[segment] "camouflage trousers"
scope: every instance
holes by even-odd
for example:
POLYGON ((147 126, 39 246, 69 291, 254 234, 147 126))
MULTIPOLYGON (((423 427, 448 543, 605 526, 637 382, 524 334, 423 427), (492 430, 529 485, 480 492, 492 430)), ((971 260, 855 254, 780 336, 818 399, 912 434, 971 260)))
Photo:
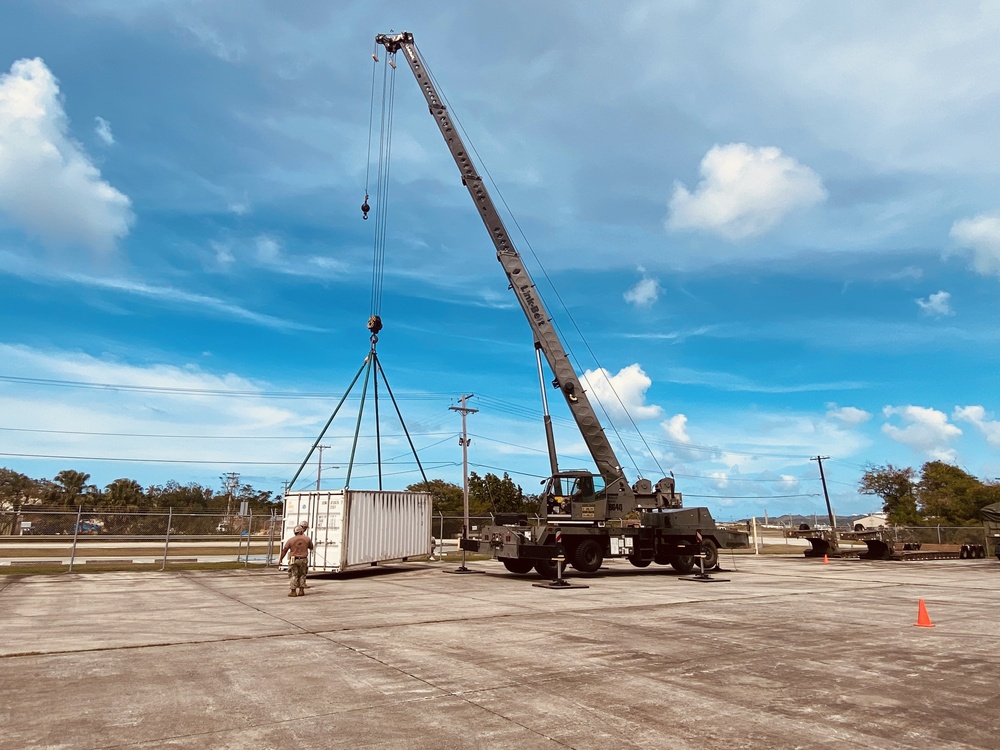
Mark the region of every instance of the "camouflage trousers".
POLYGON ((308 567, 308 558, 293 558, 289 561, 288 576, 291 590, 301 589, 305 587, 308 567))

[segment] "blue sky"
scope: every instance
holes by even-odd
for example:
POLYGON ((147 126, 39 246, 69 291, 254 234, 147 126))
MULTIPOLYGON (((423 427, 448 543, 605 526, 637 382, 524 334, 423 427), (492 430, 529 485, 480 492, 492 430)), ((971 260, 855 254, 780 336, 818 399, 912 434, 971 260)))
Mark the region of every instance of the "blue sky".
MULTIPOLYGON (((701 3, 201 2, 53 0, 5 4, 0 46, 0 464, 39 478, 77 468, 101 486, 126 475, 148 485, 174 479, 218 486, 229 471, 276 493, 290 479, 367 355, 375 222, 360 219, 367 172, 373 36, 391 29, 411 31, 444 93, 525 238, 515 235, 550 309, 601 404, 629 479, 673 471, 689 505, 707 505, 720 518, 825 512, 815 457, 823 454, 834 509, 843 514, 876 510, 878 501, 855 493, 864 465, 948 460, 987 480, 1000 476, 997 295, 1000 278, 1000 159, 995 132, 1000 113, 1000 3, 701 3), (612 384, 644 438, 614 405, 612 384)), ((532 341, 486 234, 412 77, 399 58, 378 354, 429 475, 461 484, 460 417, 449 408, 470 392, 471 470, 509 473, 530 492, 547 470, 532 341)), ((385 487, 393 490, 420 479, 387 398, 381 399, 385 487)), ((324 440, 324 486, 343 486, 359 403, 351 399, 324 440)), ((551 398, 563 467, 590 465, 563 403, 551 398)), ((370 401, 350 486, 376 488, 370 401)))

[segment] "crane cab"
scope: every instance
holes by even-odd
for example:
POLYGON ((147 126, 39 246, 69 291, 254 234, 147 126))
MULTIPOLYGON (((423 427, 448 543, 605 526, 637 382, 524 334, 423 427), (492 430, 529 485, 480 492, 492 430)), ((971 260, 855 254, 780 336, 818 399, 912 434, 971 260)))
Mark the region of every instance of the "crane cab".
POLYGON ((548 480, 542 494, 547 519, 554 522, 565 521, 603 521, 606 516, 607 502, 605 496, 605 483, 603 477, 583 470, 559 472, 548 480))

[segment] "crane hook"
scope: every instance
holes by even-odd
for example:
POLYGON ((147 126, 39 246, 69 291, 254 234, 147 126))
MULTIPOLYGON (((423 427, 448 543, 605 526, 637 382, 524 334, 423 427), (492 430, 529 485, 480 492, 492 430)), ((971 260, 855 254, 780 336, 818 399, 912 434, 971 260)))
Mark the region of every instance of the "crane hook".
POLYGON ((370 195, 366 194, 364 201, 361 207, 363 214, 363 219, 366 220, 368 219, 368 214, 371 210, 368 202, 369 196, 370 195))

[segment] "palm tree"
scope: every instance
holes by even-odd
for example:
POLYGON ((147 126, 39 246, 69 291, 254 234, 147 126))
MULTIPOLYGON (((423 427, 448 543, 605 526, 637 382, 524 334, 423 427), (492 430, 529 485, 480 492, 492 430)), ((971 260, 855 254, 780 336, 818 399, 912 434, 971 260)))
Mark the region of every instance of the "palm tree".
POLYGON ((72 470, 63 470, 54 477, 54 481, 60 486, 60 494, 63 505, 75 504, 77 500, 82 494, 87 482, 90 478, 89 474, 72 470))
POLYGON ((125 478, 119 478, 105 487, 104 498, 104 505, 115 510, 128 511, 136 510, 141 505, 144 496, 142 486, 134 480, 125 478))

